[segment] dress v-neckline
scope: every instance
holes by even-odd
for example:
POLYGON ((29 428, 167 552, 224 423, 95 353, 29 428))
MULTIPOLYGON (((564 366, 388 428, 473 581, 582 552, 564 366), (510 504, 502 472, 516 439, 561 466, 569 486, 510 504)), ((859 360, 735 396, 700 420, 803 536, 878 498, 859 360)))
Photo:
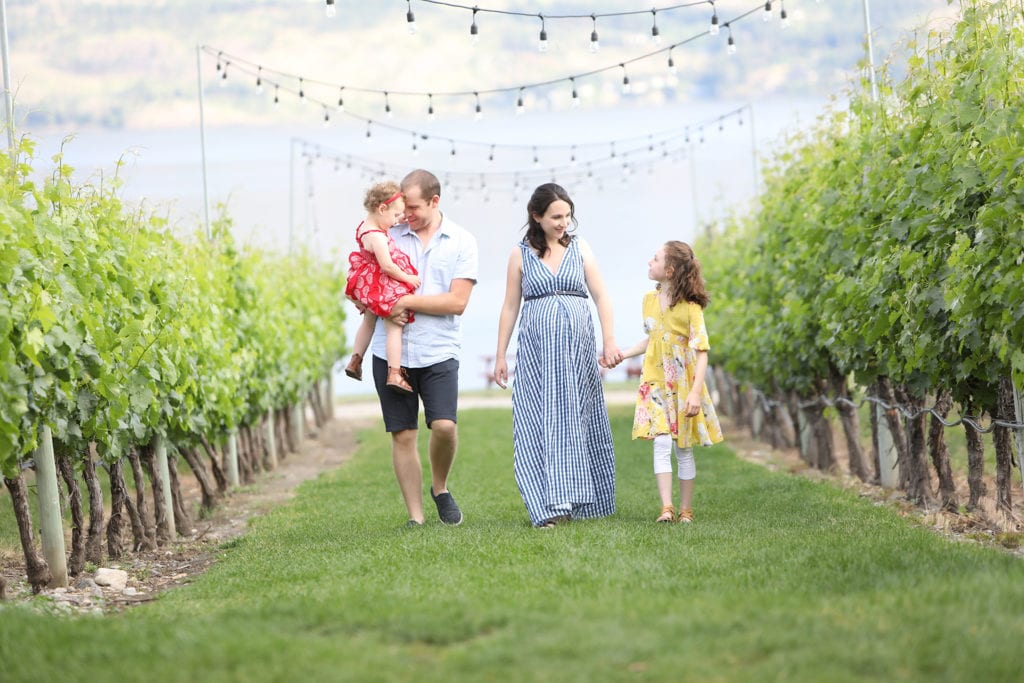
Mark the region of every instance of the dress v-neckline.
POLYGON ((531 247, 531 252, 543 268, 553 277, 557 277, 560 272, 561 267, 564 262, 565 261, 572 243, 570 243, 570 246, 565 247, 565 251, 563 252, 562 257, 555 269, 553 270, 541 259, 531 247))
POLYGON ((656 292, 657 303, 660 316, 663 319, 669 310, 673 307, 670 300, 668 307, 662 307, 661 294, 660 290, 656 292))

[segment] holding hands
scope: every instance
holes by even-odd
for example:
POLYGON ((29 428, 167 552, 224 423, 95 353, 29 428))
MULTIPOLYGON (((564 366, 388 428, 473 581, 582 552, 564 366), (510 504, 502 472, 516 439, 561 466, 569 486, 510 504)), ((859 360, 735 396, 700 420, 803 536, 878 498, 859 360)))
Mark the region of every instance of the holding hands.
POLYGON ((598 362, 601 367, 609 369, 616 367, 625 358, 614 341, 606 342, 602 353, 598 358, 598 362))

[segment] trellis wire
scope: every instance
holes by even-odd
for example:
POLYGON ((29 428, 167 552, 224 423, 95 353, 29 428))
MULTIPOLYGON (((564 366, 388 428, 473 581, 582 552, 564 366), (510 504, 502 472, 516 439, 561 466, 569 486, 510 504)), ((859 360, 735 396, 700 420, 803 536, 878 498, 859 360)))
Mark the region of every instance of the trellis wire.
MULTIPOLYGON (((906 419, 913 420, 926 413, 930 414, 946 427, 950 427, 965 424, 982 434, 989 434, 997 427, 1019 430, 1024 429, 1024 423, 1012 422, 999 419, 992 419, 987 427, 983 427, 977 422, 978 418, 964 416, 949 422, 934 406, 915 410, 898 403, 891 404, 877 396, 866 396, 858 402, 842 397, 831 399, 823 396, 819 396, 813 400, 797 402, 797 406, 802 409, 823 405, 827 407, 835 407, 841 404, 855 408, 859 408, 866 402, 870 402, 880 406, 887 411, 898 410, 906 419)), ((764 410, 768 411, 776 407, 784 406, 784 402, 768 398, 760 389, 752 388, 752 391, 764 410)))

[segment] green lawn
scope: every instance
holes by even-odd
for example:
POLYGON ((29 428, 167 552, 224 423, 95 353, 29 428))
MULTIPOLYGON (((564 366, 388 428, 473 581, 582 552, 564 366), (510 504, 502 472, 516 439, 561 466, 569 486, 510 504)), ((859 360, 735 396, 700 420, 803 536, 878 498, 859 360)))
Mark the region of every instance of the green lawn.
POLYGON ((391 471, 388 440, 379 432, 365 433, 358 455, 343 468, 304 485, 291 503, 254 522, 250 534, 228 545, 214 568, 191 585, 116 617, 57 618, 10 606, 0 611, 0 680, 9 681, 664 681, 1021 680, 1020 644, 1024 641, 1024 562, 995 550, 945 540, 850 492, 741 462, 724 446, 699 451, 694 526, 653 524, 658 509, 647 442, 629 442, 631 408, 613 410, 619 468, 618 515, 549 530, 530 528, 511 473, 511 416, 508 410, 465 411, 460 424, 461 448, 451 487, 466 513, 463 526, 449 529, 433 519, 423 529, 403 529, 404 509, 391 471))

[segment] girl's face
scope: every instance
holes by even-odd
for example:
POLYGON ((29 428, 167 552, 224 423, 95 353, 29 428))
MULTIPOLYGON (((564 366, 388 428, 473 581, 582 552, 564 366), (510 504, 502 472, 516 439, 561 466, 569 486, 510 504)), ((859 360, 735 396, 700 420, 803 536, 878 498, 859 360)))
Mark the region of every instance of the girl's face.
POLYGON ((663 245, 653 256, 649 263, 648 277, 652 280, 660 282, 664 282, 668 280, 669 276, 668 268, 665 261, 665 249, 663 245))
POLYGON ((540 226, 549 242, 561 240, 565 234, 572 217, 570 205, 566 202, 562 200, 555 200, 548 207, 546 211, 543 215, 534 214, 533 218, 540 226))
POLYGON ((403 221, 405 210, 404 200, 400 197, 389 204, 382 204, 378 209, 378 214, 380 217, 380 227, 387 228, 397 224, 403 221))

